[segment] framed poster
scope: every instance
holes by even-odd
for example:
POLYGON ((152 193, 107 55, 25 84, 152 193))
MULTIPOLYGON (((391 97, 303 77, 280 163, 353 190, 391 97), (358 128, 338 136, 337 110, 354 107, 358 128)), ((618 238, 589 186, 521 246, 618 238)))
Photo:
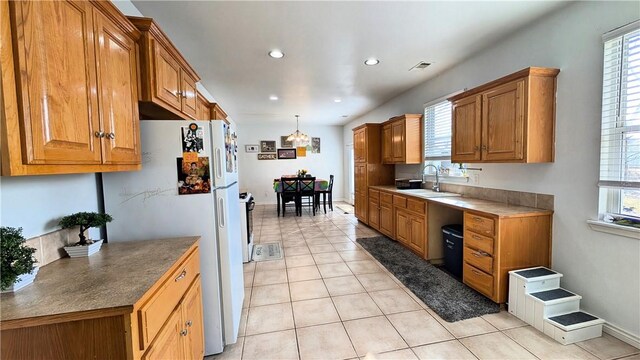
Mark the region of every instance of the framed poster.
POLYGON ((276 158, 276 154, 274 153, 261 153, 259 154, 258 155, 258 160, 275 160, 276 158))
POLYGON ((271 140, 267 141, 260 141, 260 152, 265 153, 275 153, 276 151, 276 141, 272 141, 271 140))
POLYGON ((311 145, 312 147, 312 153, 320 153, 321 151, 321 139, 318 137, 312 137, 311 145))
POLYGON ((281 147, 284 148, 293 148, 293 141, 289 141, 287 140, 288 136, 281 136, 281 147))
POLYGON ((192 152, 198 154, 204 154, 204 143, 203 139, 204 135, 204 130, 195 123, 192 123, 187 126, 181 127, 182 145, 182 152, 187 153, 192 152))
POLYGON ((306 157, 306 155, 307 147, 305 146, 303 147, 297 147, 297 156, 300 157, 306 157))
POLYGON ((257 153, 259 150, 259 146, 257 145, 245 145, 245 152, 250 153, 257 153))
POLYGON ((277 152, 278 159, 296 159, 296 149, 294 148, 292 149, 278 149, 277 152))

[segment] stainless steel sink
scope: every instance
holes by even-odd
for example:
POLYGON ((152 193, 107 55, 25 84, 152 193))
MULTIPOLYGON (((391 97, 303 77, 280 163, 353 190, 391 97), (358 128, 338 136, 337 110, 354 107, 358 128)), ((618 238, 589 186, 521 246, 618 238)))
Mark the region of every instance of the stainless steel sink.
POLYGON ((432 190, 424 189, 398 189, 399 192, 406 193, 415 196, 425 198, 449 197, 459 197, 460 194, 444 192, 436 192, 432 190))

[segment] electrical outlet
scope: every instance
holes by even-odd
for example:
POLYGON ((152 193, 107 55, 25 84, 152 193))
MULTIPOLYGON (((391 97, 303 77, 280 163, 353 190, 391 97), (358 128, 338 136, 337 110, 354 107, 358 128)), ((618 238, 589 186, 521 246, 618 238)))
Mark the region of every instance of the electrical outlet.
POLYGON ((479 184, 480 180, 480 174, 473 174, 473 183, 475 184, 479 184))

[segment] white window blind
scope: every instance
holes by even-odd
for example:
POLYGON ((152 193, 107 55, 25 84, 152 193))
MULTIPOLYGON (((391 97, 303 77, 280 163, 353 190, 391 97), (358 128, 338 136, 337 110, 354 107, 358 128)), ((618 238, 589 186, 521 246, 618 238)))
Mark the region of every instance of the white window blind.
POLYGON ((428 106, 425 109, 424 119, 425 123, 425 153, 424 160, 436 160, 449 159, 451 155, 451 105, 449 101, 445 100, 428 106))
POLYGON ((605 41, 604 48, 604 60, 603 83, 600 176, 599 186, 603 187, 623 189, 635 189, 640 188, 640 30, 637 23, 633 30, 605 41))

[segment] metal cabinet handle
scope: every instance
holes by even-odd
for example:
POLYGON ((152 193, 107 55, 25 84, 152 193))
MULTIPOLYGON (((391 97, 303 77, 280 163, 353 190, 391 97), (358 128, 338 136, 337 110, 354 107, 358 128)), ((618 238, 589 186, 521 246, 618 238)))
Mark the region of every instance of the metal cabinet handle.
POLYGON ((180 331, 180 335, 183 336, 187 336, 188 332, 188 330, 184 329, 180 331))
POLYGON ((473 273, 477 275, 481 275, 478 271, 474 270, 472 270, 473 273))
POLYGON ((473 220, 477 222, 483 222, 483 219, 479 217, 474 217, 473 220))
POLYGON ((181 280, 185 277, 187 273, 186 270, 183 270, 179 276, 174 279, 175 282, 177 282, 181 280))
POLYGON ((193 324, 191 320, 189 320, 185 322, 186 326, 191 327, 193 324))
POLYGON ((472 235, 472 238, 478 240, 482 240, 482 238, 480 236, 476 235, 472 235))
POLYGON ((482 145, 481 148, 481 149, 486 151, 487 150, 487 146, 486 145, 482 145))
POLYGON ((177 97, 184 97, 183 92, 181 91, 177 91, 176 94, 177 97))
POLYGON ((103 138, 105 137, 105 133, 102 131, 96 131, 95 134, 96 137, 99 138, 103 138))
POLYGON ((110 139, 115 139, 115 134, 112 132, 107 134, 106 133, 106 137, 110 139))

